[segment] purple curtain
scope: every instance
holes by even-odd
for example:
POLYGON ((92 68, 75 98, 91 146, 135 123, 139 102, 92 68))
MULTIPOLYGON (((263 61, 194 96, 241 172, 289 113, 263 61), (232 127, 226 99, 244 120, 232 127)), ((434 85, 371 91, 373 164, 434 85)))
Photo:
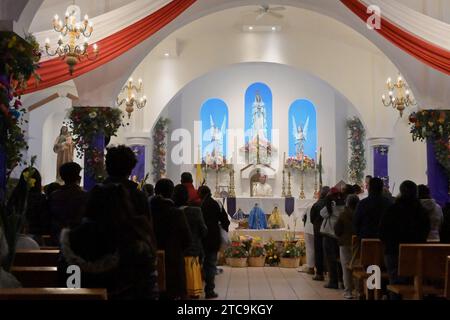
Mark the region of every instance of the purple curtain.
POLYGON ((129 148, 131 148, 135 154, 137 159, 137 163, 131 174, 132 177, 135 176, 137 177, 138 181, 140 181, 144 178, 145 174, 145 151, 146 149, 145 145, 133 145, 129 148))
MULTIPOLYGON (((95 176, 92 175, 87 172, 86 169, 88 166, 88 158, 87 160, 85 156, 84 163, 84 188, 86 191, 90 191, 97 183, 95 176)), ((105 141, 104 134, 102 133, 98 133, 93 139, 90 144, 89 148, 99 150, 104 156, 105 141)))
POLYGON ((382 179, 384 183, 385 186, 389 188, 389 184, 388 163, 388 157, 389 147, 385 145, 377 145, 379 146, 374 146, 374 176, 382 179))
POLYGON ((430 189, 432 197, 436 200, 436 202, 442 206, 445 206, 449 200, 449 180, 447 175, 444 169, 437 160, 435 156, 435 149, 433 141, 427 140, 427 166, 428 186, 430 189))

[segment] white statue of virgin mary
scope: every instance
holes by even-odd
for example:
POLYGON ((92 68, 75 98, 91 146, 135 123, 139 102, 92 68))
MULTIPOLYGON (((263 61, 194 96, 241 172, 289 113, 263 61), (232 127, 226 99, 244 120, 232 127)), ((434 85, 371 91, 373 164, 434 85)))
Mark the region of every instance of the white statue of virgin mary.
POLYGON ((255 100, 253 104, 252 113, 253 116, 252 121, 253 121, 252 126, 252 138, 255 139, 258 135, 260 140, 264 141, 268 140, 267 139, 266 114, 265 105, 259 93, 256 93, 255 100))

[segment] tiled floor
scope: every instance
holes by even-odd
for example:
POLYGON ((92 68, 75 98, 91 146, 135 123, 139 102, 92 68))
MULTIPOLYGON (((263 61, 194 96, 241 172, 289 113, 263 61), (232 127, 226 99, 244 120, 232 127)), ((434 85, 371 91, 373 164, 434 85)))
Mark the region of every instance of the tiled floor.
POLYGON ((219 299, 224 300, 343 300, 343 290, 333 290, 323 288, 325 282, 319 282, 311 280, 312 276, 305 273, 298 272, 297 269, 289 269, 273 267, 255 268, 231 268, 227 266, 221 266, 224 272, 216 277, 216 291, 219 295, 219 299))

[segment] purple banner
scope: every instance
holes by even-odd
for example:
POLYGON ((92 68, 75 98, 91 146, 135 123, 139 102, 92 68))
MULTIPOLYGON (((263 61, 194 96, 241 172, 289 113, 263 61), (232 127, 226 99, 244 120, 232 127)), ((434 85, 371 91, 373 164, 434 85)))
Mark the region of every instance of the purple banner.
MULTIPOLYGON (((87 173, 86 169, 88 166, 89 161, 90 160, 85 157, 84 162, 84 188, 86 191, 90 191, 97 183, 95 176, 87 173)), ((104 155, 105 141, 104 134, 102 133, 98 133, 94 138, 90 144, 89 148, 91 149, 95 149, 101 152, 103 159, 104 155)))
POLYGON ((233 217, 236 212, 236 198, 234 197, 229 197, 225 200, 227 200, 227 211, 230 217, 233 217))
POLYGON ((294 211, 295 203, 295 198, 293 197, 286 197, 285 200, 285 211, 288 216, 291 216, 294 211))
POLYGON ((145 152, 146 150, 145 145, 133 145, 130 147, 136 155, 137 163, 131 174, 131 178, 132 177, 136 176, 137 180, 138 181, 142 181, 140 180, 144 179, 145 173, 145 160, 146 160, 145 156, 145 152))
POLYGON ((444 169, 437 160, 435 156, 435 151, 434 142, 427 140, 427 166, 428 186, 430 189, 432 197, 436 200, 437 203, 443 207, 449 202, 449 180, 447 175, 444 169))
POLYGON ((377 146, 374 146, 374 176, 379 178, 383 180, 385 186, 389 188, 389 184, 388 161, 388 157, 389 147, 385 145, 381 145, 377 146))

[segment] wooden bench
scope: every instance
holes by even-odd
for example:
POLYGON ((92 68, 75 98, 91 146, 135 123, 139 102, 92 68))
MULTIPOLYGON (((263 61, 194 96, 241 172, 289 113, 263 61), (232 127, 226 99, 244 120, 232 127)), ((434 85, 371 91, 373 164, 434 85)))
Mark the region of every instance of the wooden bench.
MULTIPOLYGON (((382 242, 378 239, 362 239, 361 243, 360 256, 360 264, 358 267, 354 268, 352 274, 353 276, 363 289, 364 295, 367 300, 371 299, 372 297, 371 291, 367 289, 366 281, 368 278, 369 274, 367 274, 367 267, 374 265, 379 266, 381 270, 385 269, 384 258, 384 252, 382 242)), ((381 290, 373 290, 374 295, 373 296, 374 300, 379 300, 381 297, 381 290)), ((382 279, 388 279, 387 273, 383 272, 381 273, 382 279)))
POLYGON ((447 300, 450 300, 450 256, 448 256, 447 259, 446 268, 445 285, 445 296, 447 300))
POLYGON ((54 288, 58 287, 58 273, 56 267, 35 267, 13 266, 10 271, 25 288, 54 288))
POLYGON ((106 289, 88 289, 82 288, 78 289, 58 288, 15 288, 11 289, 0 289, 0 300, 107 300, 107 293, 106 289))
POLYGON ((166 291, 166 281, 165 262, 165 251, 163 250, 158 250, 157 253, 157 265, 158 279, 157 277, 159 291, 162 292, 166 291))
POLYGON ((420 300, 426 295, 444 296, 444 289, 428 285, 424 285, 424 280, 444 281, 446 270, 447 258, 450 254, 450 245, 444 244, 400 244, 398 275, 401 277, 414 277, 414 284, 408 285, 389 285, 388 290, 402 296, 403 299, 411 299, 420 300))
POLYGON ((22 266, 26 267, 27 266, 31 267, 50 266, 57 266, 58 259, 60 251, 58 250, 17 250, 14 259, 13 266, 22 266))

